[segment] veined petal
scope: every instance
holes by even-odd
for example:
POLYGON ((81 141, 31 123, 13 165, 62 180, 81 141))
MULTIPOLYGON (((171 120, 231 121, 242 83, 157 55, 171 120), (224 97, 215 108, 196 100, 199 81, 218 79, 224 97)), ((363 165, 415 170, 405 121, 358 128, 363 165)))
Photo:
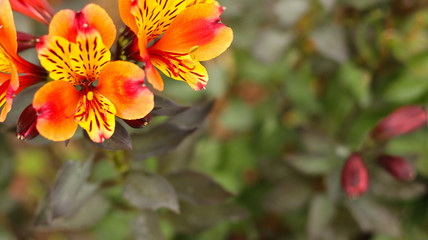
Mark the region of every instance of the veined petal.
POLYGON ((233 33, 231 29, 220 22, 220 16, 223 11, 223 8, 217 4, 203 3, 205 4, 197 4, 187 8, 178 15, 162 37, 153 47, 167 52, 186 53, 191 52, 198 60, 202 61, 209 60, 219 55, 229 47, 233 38, 233 33))
POLYGON ((165 32, 175 17, 187 7, 202 2, 216 2, 211 0, 138 0, 119 0, 119 8, 122 19, 125 23, 128 26, 138 35, 139 30, 145 32, 147 37, 147 42, 150 42, 165 32))
POLYGON ((94 28, 91 31, 79 33, 76 39, 77 44, 76 45, 77 47, 71 52, 70 57, 71 63, 71 67, 73 71, 85 77, 87 81, 92 82, 98 79, 99 74, 101 70, 110 60, 111 54, 108 48, 104 45, 100 35, 94 28))
POLYGON ((16 30, 12 13, 12 10, 10 4, 8 0, 0 0, 0 45, 9 53, 16 53, 17 51, 17 39, 16 30))
POLYGON ((114 131, 115 127, 115 118, 116 110, 113 104, 105 97, 96 91, 88 91, 87 94, 83 95, 80 100, 78 106, 74 119, 78 122, 81 127, 86 130, 88 134, 92 141, 99 143, 111 137, 114 131))
POLYGON ((0 72, 7 73, 11 73, 10 60, 10 58, 7 53, 3 48, 4 47, 0 46, 0 72))
POLYGON ((109 49, 114 42, 116 35, 116 29, 114 25, 113 21, 104 9, 99 6, 95 4, 89 4, 81 10, 81 12, 77 13, 71 10, 63 10, 58 12, 53 18, 49 26, 49 35, 61 36, 71 42, 75 42, 79 32, 83 32, 90 31, 94 29, 100 33, 103 42, 109 49))
POLYGON ((79 93, 72 84, 62 81, 53 81, 46 84, 36 92, 33 101, 33 106, 36 110, 38 115, 36 127, 40 134, 46 138, 55 141, 64 141, 70 139, 74 134, 78 125, 74 119, 73 116, 79 101, 79 93))
POLYGON ((1 72, 0 79, 1 84, 0 89, 0 107, 3 106, 3 107, 0 114, 0 122, 3 122, 6 118, 7 114, 9 113, 12 108, 13 99, 18 92, 19 84, 19 78, 17 70, 15 66, 11 63, 10 64, 11 71, 10 74, 2 73, 1 72))
POLYGON ((181 80, 187 82, 193 89, 198 91, 205 87, 207 83, 208 79, 208 75, 206 69, 195 58, 188 54, 168 53, 156 50, 150 51, 150 54, 152 63, 166 75, 172 78, 177 80, 181 80))
POLYGON ((0 122, 4 122, 8 113, 10 112, 11 108, 12 108, 13 96, 12 90, 10 86, 10 80, 7 80, 0 85, 0 108, 2 105, 2 109, 0 113, 0 122))
POLYGON ((102 70, 99 78, 99 82, 97 87, 97 91, 110 100, 116 108, 116 115, 121 118, 126 119, 137 119, 145 117, 154 107, 154 94, 145 86, 144 81, 145 75, 143 70, 136 65, 132 63, 121 61, 115 61, 107 64, 102 70))
POLYGON ((63 37, 55 36, 47 36, 42 37, 40 42, 36 46, 38 54, 38 57, 42 65, 46 70, 50 72, 50 77, 54 80, 62 80, 74 84, 78 83, 78 78, 77 74, 73 71, 71 67, 70 56, 71 52, 77 52, 75 44, 71 43, 63 37))

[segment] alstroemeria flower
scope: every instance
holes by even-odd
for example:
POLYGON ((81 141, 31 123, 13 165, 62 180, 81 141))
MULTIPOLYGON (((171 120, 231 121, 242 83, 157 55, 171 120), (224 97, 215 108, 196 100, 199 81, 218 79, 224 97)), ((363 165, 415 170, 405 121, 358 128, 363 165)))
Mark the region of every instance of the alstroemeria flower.
POLYGON ((45 0, 9 0, 12 8, 13 10, 25 15, 26 15, 42 23, 48 25, 54 14, 54 12, 50 4, 45 0))
POLYGON ((233 36, 232 30, 220 22, 220 16, 224 9, 216 1, 210 0, 171 0, 167 1, 157 0, 119 0, 119 8, 121 17, 125 24, 138 36, 139 60, 144 62, 148 81, 158 90, 163 90, 164 84, 159 73, 153 66, 155 66, 166 75, 174 79, 185 81, 196 91, 204 88, 208 80, 207 70, 198 62, 209 60, 221 54, 230 46, 233 36), (147 49, 148 43, 155 40, 161 36, 159 40, 147 49))
POLYGON ((29 86, 44 80, 46 76, 46 72, 41 68, 30 63, 20 57, 17 53, 17 36, 11 7, 8 0, 0 0, 0 107, 3 107, 0 114, 0 122, 4 121, 8 113, 11 109, 13 100, 16 94, 17 94, 25 88, 29 86))
POLYGON ((36 46, 41 64, 50 72, 50 76, 53 80, 42 87, 34 96, 33 105, 37 112, 38 116, 36 128, 41 135, 53 141, 62 141, 72 138, 79 124, 86 131, 93 142, 100 142, 111 137, 115 128, 115 116, 125 119, 139 119, 147 115, 154 107, 153 93, 144 85, 145 74, 143 70, 133 63, 120 61, 110 62, 111 55, 109 49, 114 42, 116 30, 111 19, 104 9, 94 4, 89 4, 79 13, 69 10, 60 11, 53 18, 49 27, 49 35, 42 37, 40 42, 36 46))

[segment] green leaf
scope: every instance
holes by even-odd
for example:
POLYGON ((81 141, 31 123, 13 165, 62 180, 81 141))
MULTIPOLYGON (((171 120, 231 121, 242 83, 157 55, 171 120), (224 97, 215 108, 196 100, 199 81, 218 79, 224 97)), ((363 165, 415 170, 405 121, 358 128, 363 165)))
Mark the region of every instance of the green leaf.
POLYGON ((320 155, 321 154, 315 155, 302 154, 298 155, 290 155, 285 157, 285 161, 301 173, 309 175, 320 175, 328 173, 332 168, 333 165, 328 156, 320 155))
POLYGON ((232 195, 224 189, 216 182, 208 176, 197 172, 185 170, 183 171, 177 172, 170 174, 166 176, 167 180, 171 183, 177 193, 178 197, 183 200, 193 204, 210 205, 214 204, 218 204, 224 201, 232 195))
POLYGON ((365 108, 369 106, 370 100, 370 86, 371 76, 369 72, 362 69, 357 66, 351 62, 346 63, 348 64, 341 65, 338 76, 339 80, 343 85, 356 100, 360 106, 365 108))
POLYGON ((125 180, 123 192, 122 197, 138 208, 143 209, 147 209, 156 210, 163 207, 167 208, 177 213, 180 212, 176 194, 172 186, 161 176, 153 173, 142 171, 131 171, 126 175, 125 180))
POLYGON ((399 237, 401 234, 401 228, 400 219, 398 215, 394 211, 383 204, 372 199, 366 197, 362 197, 353 201, 348 201, 347 205, 351 212, 353 216, 362 230, 366 232, 372 232, 372 231, 385 234, 385 235, 393 237, 399 237))
POLYGON ((185 233, 195 233, 210 227, 220 222, 228 221, 235 222, 243 219, 248 216, 247 210, 240 206, 234 203, 225 203, 218 205, 193 205, 183 202, 181 205, 181 214, 177 215, 170 212, 167 216, 168 220, 173 224, 177 231, 185 233))
POLYGON ((309 213, 308 220, 307 229, 310 239, 320 239, 324 234, 325 230, 329 224, 333 217, 335 211, 335 207, 333 202, 329 199, 327 195, 316 195, 311 201, 309 209, 309 213))
POLYGON ((179 105, 169 99, 162 97, 156 94, 154 98, 155 104, 153 111, 149 114, 154 117, 157 116, 173 116, 182 112, 188 109, 189 107, 179 105))
POLYGON ((165 238, 162 233, 161 229, 159 225, 159 221, 157 216, 155 212, 148 210, 146 210, 141 212, 139 216, 132 221, 131 226, 132 231, 135 238, 135 240, 164 240, 165 238))
POLYGON ((76 201, 77 197, 79 193, 82 189, 85 184, 88 177, 90 173, 92 163, 92 159, 84 162, 72 161, 66 162, 60 171, 57 177, 54 185, 49 194, 50 207, 52 211, 52 219, 62 217, 75 207, 74 205, 76 201))
POLYGON ((428 88, 428 81, 426 81, 426 78, 416 78, 412 75, 407 72, 401 74, 397 79, 387 86, 383 95, 385 99, 393 103, 406 104, 415 100, 421 97, 427 92, 428 88))
POLYGON ((263 208, 268 211, 276 213, 283 214, 294 211, 303 207, 307 204, 310 199, 312 192, 309 185, 303 182, 302 179, 296 179, 288 177, 275 185, 269 192, 265 197, 263 204, 263 208))
POLYGON ((196 127, 186 127, 170 122, 165 123, 149 129, 149 131, 142 133, 133 135, 132 137, 134 146, 133 155, 136 160, 143 160, 151 156, 155 156, 166 153, 174 149, 187 137, 191 134, 196 131, 196 127))

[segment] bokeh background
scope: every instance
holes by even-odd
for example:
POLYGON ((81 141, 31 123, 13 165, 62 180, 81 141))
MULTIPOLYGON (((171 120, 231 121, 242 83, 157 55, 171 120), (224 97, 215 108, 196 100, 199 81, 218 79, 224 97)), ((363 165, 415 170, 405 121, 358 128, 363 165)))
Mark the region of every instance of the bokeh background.
MULTIPOLYGON (((129 130, 133 135, 132 150, 107 151, 92 145, 78 133, 68 144, 47 142, 40 137, 28 142, 17 140, 13 128, 19 113, 19 103, 0 131, 0 239, 43 239, 115 240, 119 239, 230 240, 400 240, 428 240, 428 195, 426 190, 428 181, 428 137, 426 129, 393 139, 378 147, 384 152, 406 157, 418 172, 414 181, 400 182, 392 177, 369 156, 364 158, 370 173, 370 186, 366 195, 350 200, 340 188, 341 170, 346 158, 354 151, 364 151, 370 143, 368 135, 377 122, 398 107, 413 104, 426 105, 428 93, 428 0, 218 0, 226 8, 221 20, 235 32, 231 48, 214 60, 205 63, 210 77, 206 90, 195 92, 182 82, 166 80, 165 91, 158 94, 182 106, 193 106, 172 117, 154 117, 151 124, 140 130, 129 130), (180 124, 183 128, 170 130, 163 125, 167 121, 180 124), (152 143, 159 152, 146 154, 152 143), (131 168, 135 173, 122 176, 131 168)), ((17 30, 43 35, 47 33, 47 27, 16 13, 17 30)), ((123 27, 115 0, 94 0, 108 11, 119 29, 123 27)), ((51 0, 55 10, 69 8, 78 11, 89 2, 51 0)), ((27 58, 37 62, 33 49, 23 53, 27 58)))

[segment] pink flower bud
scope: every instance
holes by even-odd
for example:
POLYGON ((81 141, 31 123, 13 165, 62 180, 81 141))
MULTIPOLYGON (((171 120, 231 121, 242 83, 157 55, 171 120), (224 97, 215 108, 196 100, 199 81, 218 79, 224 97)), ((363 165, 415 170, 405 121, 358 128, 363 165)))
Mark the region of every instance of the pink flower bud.
POLYGON ((427 112, 422 106, 405 106, 400 108, 396 110, 386 117, 379 122, 372 131, 371 134, 372 137, 377 140, 387 140, 395 137, 418 129, 422 127, 426 124, 427 118, 427 112))
POLYGON ((129 120, 123 119, 125 123, 127 123, 130 127, 135 128, 142 128, 146 126, 151 123, 151 118, 150 114, 149 114, 144 117, 144 118, 132 120, 129 120))
POLYGON ((411 164, 405 159, 401 157, 397 156, 386 155, 382 155, 378 157, 378 161, 381 167, 383 168, 387 171, 398 180, 404 181, 408 181, 413 180, 415 176, 415 172, 411 164))
POLYGON ((346 193, 350 197, 354 198, 359 196, 363 194, 367 191, 369 182, 369 176, 368 171, 364 162, 360 155, 357 153, 353 153, 346 161, 344 167, 343 165, 341 180, 342 188, 346 193))
POLYGON ((34 138, 39 134, 36 128, 37 116, 36 110, 33 107, 31 103, 27 108, 25 108, 20 117, 18 121, 17 128, 17 138, 21 140, 30 140, 34 138))

